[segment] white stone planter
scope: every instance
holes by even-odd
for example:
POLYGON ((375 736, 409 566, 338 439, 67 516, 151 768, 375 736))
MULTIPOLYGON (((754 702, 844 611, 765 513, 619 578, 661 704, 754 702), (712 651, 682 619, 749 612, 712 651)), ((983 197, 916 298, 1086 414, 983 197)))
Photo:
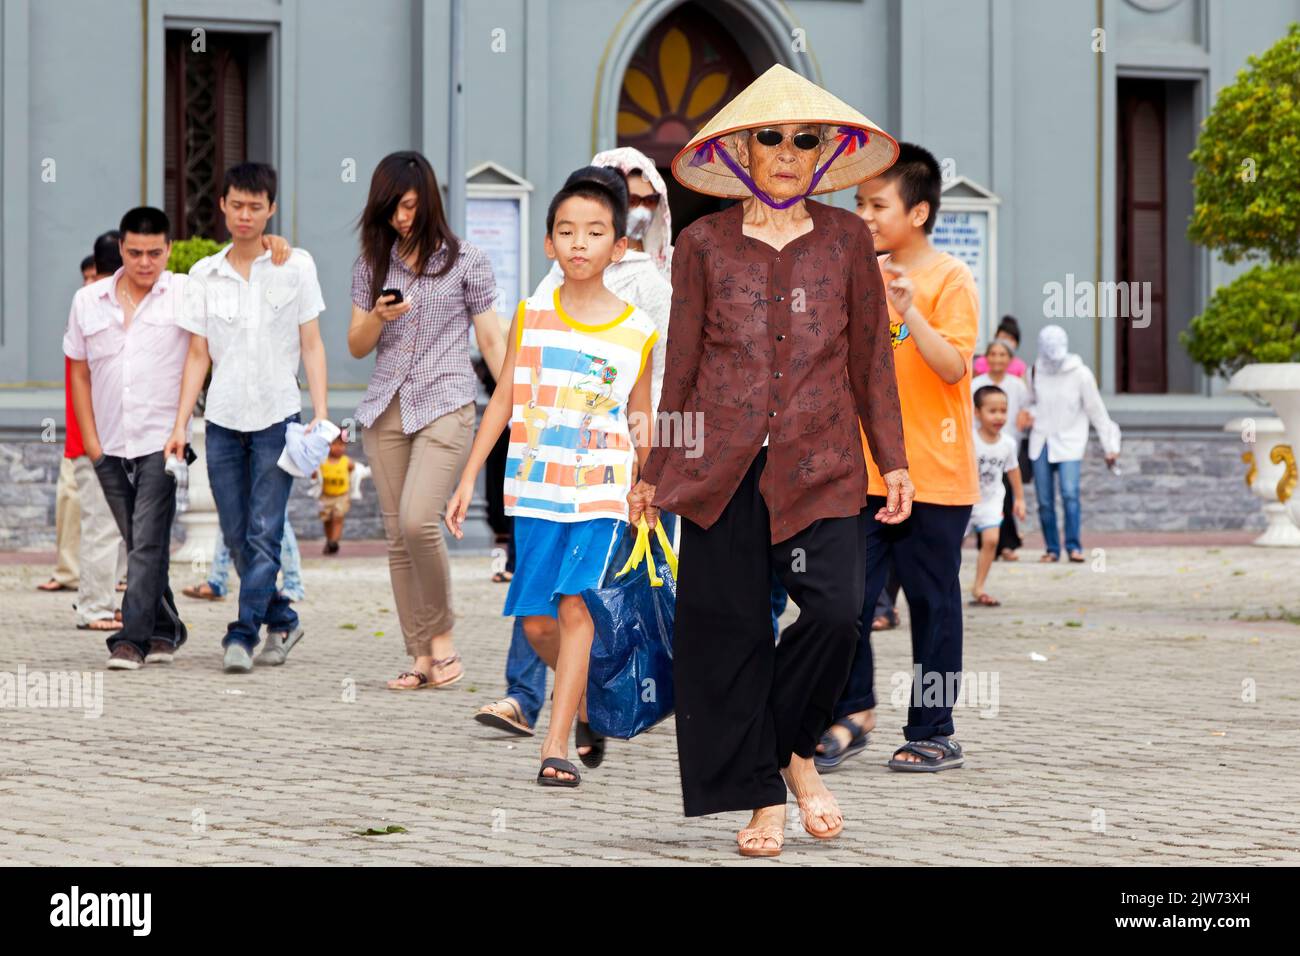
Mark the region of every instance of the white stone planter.
POLYGON ((1263 509, 1268 521, 1267 529, 1251 544, 1266 547, 1300 547, 1300 528, 1291 519, 1287 506, 1278 501, 1277 486, 1285 475, 1286 467, 1282 461, 1274 462, 1270 457, 1273 448, 1284 443, 1284 426, 1280 419, 1272 417, 1234 419, 1223 427, 1226 432, 1242 435, 1253 434, 1253 442, 1243 441, 1242 459, 1246 467, 1246 483, 1249 490, 1264 502, 1263 509))
POLYGON ((205 424, 203 418, 195 417, 192 422, 190 443, 198 458, 189 470, 188 507, 177 519, 185 530, 185 543, 176 556, 178 560, 188 562, 203 573, 211 562, 219 531, 218 516, 206 469, 205 424))
POLYGON ((1274 490, 1279 502, 1286 506, 1295 525, 1300 528, 1300 486, 1297 482, 1296 459, 1300 449, 1300 363, 1261 363, 1245 366, 1234 375, 1229 384, 1229 390, 1248 394, 1268 403, 1284 425, 1280 439, 1268 449, 1266 462, 1262 443, 1257 443, 1257 465, 1262 471, 1264 463, 1283 469, 1274 490))

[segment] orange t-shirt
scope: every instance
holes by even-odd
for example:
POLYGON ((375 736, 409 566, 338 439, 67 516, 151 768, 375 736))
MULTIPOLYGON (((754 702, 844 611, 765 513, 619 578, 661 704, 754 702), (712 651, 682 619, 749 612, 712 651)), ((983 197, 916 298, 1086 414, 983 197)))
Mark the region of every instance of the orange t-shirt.
MULTIPOLYGON (((973 276, 966 264, 946 253, 928 267, 907 273, 913 284, 913 303, 934 329, 960 352, 967 368, 963 378, 949 386, 927 364, 901 317, 889 305, 889 316, 909 475, 915 488, 915 501, 945 505, 968 505, 980 501, 972 422, 971 367, 978 331, 979 298, 973 276)), ((868 471, 868 494, 883 496, 888 492, 864 436, 863 443, 868 471)))

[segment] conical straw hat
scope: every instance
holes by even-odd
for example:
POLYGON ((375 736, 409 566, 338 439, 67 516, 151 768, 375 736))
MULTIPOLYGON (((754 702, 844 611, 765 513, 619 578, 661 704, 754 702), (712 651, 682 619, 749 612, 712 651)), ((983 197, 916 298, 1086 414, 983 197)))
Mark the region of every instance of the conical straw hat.
POLYGON ((893 165, 898 153, 897 142, 861 113, 828 92, 779 63, 769 69, 721 109, 675 157, 670 170, 683 186, 698 192, 719 197, 748 198, 753 193, 719 157, 709 157, 707 142, 723 136, 722 144, 736 159, 732 134, 741 130, 784 124, 819 124, 829 127, 830 141, 823 156, 830 155, 842 126, 864 131, 867 143, 848 143, 811 192, 817 194, 849 188, 877 175, 893 165))

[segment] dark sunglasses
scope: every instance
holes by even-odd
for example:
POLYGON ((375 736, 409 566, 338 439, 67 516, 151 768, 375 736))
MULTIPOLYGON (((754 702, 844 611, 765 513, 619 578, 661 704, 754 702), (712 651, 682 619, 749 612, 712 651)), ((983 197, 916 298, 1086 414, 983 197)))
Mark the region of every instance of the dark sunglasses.
MULTIPOLYGON (((777 129, 764 128, 752 133, 758 142, 765 147, 778 147, 786 137, 777 129)), ((822 142, 819 135, 811 132, 802 132, 794 135, 792 139, 793 145, 800 150, 809 151, 819 148, 822 142)))
POLYGON ((628 204, 629 210, 638 206, 643 206, 652 211, 657 208, 661 197, 657 192, 642 196, 628 194, 628 204))

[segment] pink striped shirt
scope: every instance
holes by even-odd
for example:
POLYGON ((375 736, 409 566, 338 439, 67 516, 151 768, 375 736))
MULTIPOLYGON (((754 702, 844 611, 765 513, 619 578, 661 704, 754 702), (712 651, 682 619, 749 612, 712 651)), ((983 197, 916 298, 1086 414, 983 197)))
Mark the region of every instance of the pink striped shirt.
POLYGON ((131 459, 162 451, 173 429, 179 400, 181 376, 191 337, 178 323, 187 276, 164 271, 134 313, 129 328, 124 323, 124 313, 116 294, 116 284, 124 269, 76 291, 62 348, 70 359, 89 362, 92 403, 98 437, 104 454, 131 459))

